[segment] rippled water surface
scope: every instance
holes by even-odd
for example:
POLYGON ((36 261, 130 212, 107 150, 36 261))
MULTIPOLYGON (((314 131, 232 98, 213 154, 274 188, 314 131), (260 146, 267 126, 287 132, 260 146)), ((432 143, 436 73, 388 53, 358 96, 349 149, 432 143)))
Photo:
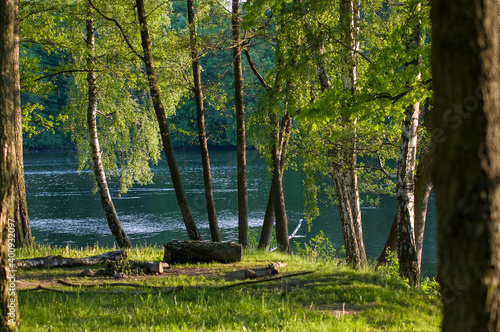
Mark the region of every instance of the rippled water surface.
MULTIPOLYGON (((33 234, 37 242, 60 245, 69 243, 78 246, 92 245, 97 242, 101 245, 113 246, 113 239, 103 213, 98 194, 94 192, 93 174, 87 169, 78 174, 76 154, 72 152, 25 154, 25 176, 30 220, 33 234)), ((188 239, 177 204, 166 162, 162 161, 153 167, 154 175, 153 184, 132 187, 126 194, 118 195, 118 185, 116 179, 108 179, 115 206, 124 228, 134 245, 149 243, 163 244, 174 239, 188 239)), ((220 229, 224 240, 237 241, 237 206, 236 151, 212 151, 211 157, 213 184, 220 229)), ((210 238, 203 192, 202 168, 199 154, 195 151, 177 152, 177 157, 185 188, 195 220, 204 239, 210 238)), ((383 197, 378 208, 364 207, 362 211, 364 238, 368 257, 375 260, 384 246, 395 212, 395 197, 383 197)), ((259 158, 256 152, 248 151, 248 162, 249 226, 256 231, 260 229, 267 202, 270 182, 265 161, 259 158)), ((306 239, 295 239, 299 241, 307 241, 322 229, 338 249, 343 243, 337 207, 327 203, 325 197, 320 208, 321 216, 314 221, 310 232, 304 223, 298 234, 307 235, 306 239)), ((301 172, 287 171, 284 180, 284 186, 290 232, 304 215, 301 172)), ((428 213, 428 221, 424 246, 423 268, 433 273, 436 264, 435 217, 434 204, 431 200, 428 213)))

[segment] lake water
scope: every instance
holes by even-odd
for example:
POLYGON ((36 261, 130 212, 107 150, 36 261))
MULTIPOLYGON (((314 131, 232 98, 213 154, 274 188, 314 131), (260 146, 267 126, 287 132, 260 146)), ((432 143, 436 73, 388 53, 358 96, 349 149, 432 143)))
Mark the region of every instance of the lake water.
MULTIPOLYGON (((93 192, 93 173, 87 171, 77 172, 77 158, 74 152, 55 153, 27 153, 24 157, 28 208, 32 231, 36 242, 55 245, 83 246, 98 243, 102 246, 113 247, 114 240, 106 222, 98 194, 93 192)), ((165 160, 153 167, 154 175, 153 184, 133 187, 125 194, 118 196, 118 185, 114 179, 108 179, 115 206, 124 228, 134 245, 155 244, 161 245, 175 239, 188 240, 165 160)), ((211 151, 211 159, 214 193, 221 234, 224 241, 237 241, 237 206, 236 151, 211 151)), ((178 151, 177 157, 185 188, 195 220, 204 239, 209 240, 210 236, 204 199, 202 169, 199 153, 195 151, 178 151)), ((377 260, 387 238, 395 211, 395 197, 381 197, 379 207, 362 207, 364 238, 368 259, 377 260)), ((249 151, 247 157, 249 208, 249 225, 252 230, 260 230, 267 202, 270 184, 266 163, 255 151, 249 151)), ((322 230, 338 250, 343 244, 338 208, 326 202, 325 196, 319 210, 320 216, 315 219, 310 232, 305 222, 297 234, 306 235, 306 239, 293 239, 298 242, 308 241, 322 230)), ((286 171, 284 178, 284 188, 290 232, 304 215, 301 172, 286 171)), ((425 275, 434 275, 436 270, 436 221, 434 203, 432 199, 429 208, 424 246, 422 268, 425 275)))

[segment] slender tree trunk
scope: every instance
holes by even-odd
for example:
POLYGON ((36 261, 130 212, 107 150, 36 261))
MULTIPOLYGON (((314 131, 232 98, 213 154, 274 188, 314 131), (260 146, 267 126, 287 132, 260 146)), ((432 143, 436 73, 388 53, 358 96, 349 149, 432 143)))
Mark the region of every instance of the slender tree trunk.
POLYGON ((433 0, 431 10, 432 32, 433 40, 431 58, 434 95, 433 122, 433 140, 435 155, 432 174, 437 204, 438 228, 438 280, 441 286, 442 308, 442 331, 500 331, 500 325, 500 111, 499 37, 497 17, 498 11, 498 0, 455 1, 433 0), (450 115, 455 121, 450 122, 450 115))
POLYGON ((95 35, 93 19, 89 18, 86 23, 87 33, 87 49, 88 53, 87 64, 89 71, 87 76, 88 86, 88 97, 87 124, 89 136, 89 142, 92 158, 93 169, 102 205, 109 227, 116 241, 120 248, 132 248, 131 243, 126 234, 115 210, 109 190, 101 158, 101 151, 99 146, 97 126, 97 103, 98 105, 97 95, 96 76, 94 70, 95 42, 95 35))
POLYGON ((415 234, 414 230, 415 220, 414 174, 415 170, 417 142, 417 135, 419 108, 419 102, 414 105, 406 108, 405 113, 405 118, 402 125, 401 133, 400 149, 398 165, 397 194, 397 232, 398 236, 397 247, 399 266, 399 274, 403 277, 408 278, 411 285, 417 285, 419 280, 419 274, 415 241, 415 234))
POLYGON ((212 241, 215 242, 220 242, 221 238, 219 230, 215 205, 212 184, 210 162, 205 129, 204 110, 203 95, 197 46, 196 37, 195 14, 193 0, 188 0, 187 3, 188 21, 190 34, 190 50, 191 54, 194 83, 194 89, 197 108, 197 121, 199 138, 200 150, 203 165, 204 183, 206 204, 212 241))
POLYGON ((349 195, 344 172, 339 168, 332 170, 332 174, 340 216, 346 252, 346 260, 347 264, 355 268, 360 268, 366 265, 366 262, 363 262, 361 258, 362 256, 359 249, 358 239, 354 227, 354 218, 352 214, 351 199, 349 195))
POLYGON ((170 135, 164 107, 162 103, 161 94, 157 81, 154 62, 151 49, 151 43, 147 23, 147 17, 144 5, 144 0, 136 0, 139 22, 141 26, 141 36, 142 46, 144 54, 143 59, 145 66, 149 84, 150 92, 159 126, 164 149, 177 199, 190 240, 201 240, 201 237, 194 221, 188 201, 186 197, 177 163, 173 146, 170 135))
POLYGON ((240 28, 241 24, 239 13, 239 0, 232 0, 232 43, 234 72, 235 88, 235 107, 237 126, 237 171, 238 193, 238 225, 239 241, 244 247, 248 246, 248 202, 247 183, 246 160, 245 125, 245 114, 243 102, 243 78, 242 73, 241 50, 240 28))
POLYGON ((418 270, 421 271, 421 267, 423 246, 424 235, 429 198, 433 187, 431 176, 432 155, 428 152, 424 152, 420 157, 416 172, 415 191, 415 241, 417 258, 418 270))
MULTIPOLYGON (((332 154, 337 160, 331 163, 332 176, 337 197, 345 244, 347 263, 356 268, 362 268, 367 265, 367 261, 362 232, 361 214, 356 166, 357 162, 356 151, 356 133, 354 128, 349 142, 338 142, 338 146, 331 149, 332 154)), ((350 47, 343 47, 341 52, 342 68, 342 80, 344 89, 349 90, 354 96, 357 73, 356 51, 359 47, 359 41, 357 41, 359 13, 359 3, 352 0, 341 0, 340 5, 341 36, 343 44, 350 47)), ((340 118, 341 126, 350 125, 354 126, 356 121, 350 124, 346 118, 340 118)), ((320 81, 325 82, 324 70, 319 70, 320 81)))
MULTIPOLYGON (((271 242, 273 227, 275 218, 274 205, 274 195, 273 191, 275 187, 274 182, 272 181, 267 205, 260 239, 258 247, 260 249, 264 249, 269 247, 271 242)), ((282 187, 282 182, 285 165, 285 160, 284 156, 286 156, 291 130, 291 118, 287 112, 282 120, 282 123, 280 131, 279 147, 279 151, 280 161, 279 160, 280 168, 280 177, 279 181, 282 187)), ((283 199, 284 202, 284 196, 283 199)))
POLYGON ((272 184, 273 208, 276 221, 276 233, 278 249, 284 252, 289 252, 289 241, 288 226, 282 181, 283 175, 283 171, 281 165, 283 148, 280 145, 280 133, 279 116, 276 114, 271 114, 271 125, 273 134, 272 137, 272 145, 271 149, 273 174, 272 179, 272 184))
POLYGON ((19 313, 18 300, 15 289, 15 277, 16 273, 14 261, 15 255, 15 244, 14 217, 16 208, 15 203, 16 177, 16 166, 15 101, 15 85, 14 62, 16 47, 14 33, 16 2, 12 0, 0 0, 0 7, 0 128, 0 145, 2 153, 0 153, 0 223, 1 231, 0 254, 0 331, 19 331, 19 313))
MULTIPOLYGON (((276 208, 280 210, 276 218, 280 224, 276 226, 277 237, 279 238, 278 245, 278 249, 289 252, 289 245, 288 230, 286 212, 282 182, 285 165, 285 157, 291 131, 291 118, 288 112, 282 117, 281 129, 279 123, 279 118, 276 114, 271 116, 271 131, 271 142, 273 142, 271 149, 273 174, 271 186, 259 243, 258 248, 264 249, 269 247, 271 240, 276 208), (279 169, 278 173, 273 170, 279 169), (278 202, 274 201, 278 198, 278 202)), ((251 59, 249 52, 245 50, 246 57, 251 68, 261 84, 263 88, 271 92, 271 88, 267 84, 256 68, 251 59)))
MULTIPOLYGON (((421 265, 423 245, 424 235, 428 205, 429 200, 433 185, 431 177, 432 154, 426 150, 420 153, 419 161, 417 166, 414 186, 415 208, 415 241, 419 271, 421 271, 421 265)), ((388 238, 382 251, 378 259, 376 266, 385 265, 389 263, 387 255, 387 250, 389 249, 394 253, 397 259, 397 213, 395 214, 388 238)), ((430 114, 427 110, 424 117, 424 124, 427 130, 430 132, 432 128, 430 114)), ((425 142, 421 142, 421 146, 426 144, 425 142)))
MULTIPOLYGON (((432 156, 429 152, 425 152, 420 157, 416 172, 415 188, 414 192, 415 200, 415 241, 418 269, 421 272, 421 267, 423 244, 428 204, 433 185, 431 178, 431 168, 432 156)), ((398 258, 396 250, 398 241, 397 228, 397 213, 394 218, 388 238, 378 259, 376 266, 385 265, 389 264, 387 253, 388 249, 396 254, 394 258, 398 258)))
POLYGON ((380 255, 378 259, 376 264, 376 268, 377 268, 382 265, 386 265, 390 264, 388 257, 388 253, 389 251, 395 254, 396 259, 397 257, 397 250, 396 252, 397 246, 397 213, 394 217, 388 238, 380 255))
MULTIPOLYGON (((401 129, 400 150, 398 164, 397 187, 397 230, 398 238, 397 249, 399 265, 399 273, 401 277, 408 278, 410 284, 417 286, 420 278, 420 272, 416 248, 415 237, 415 204, 414 179, 416 163, 417 147, 418 139, 417 135, 419 122, 420 108, 420 102, 416 103, 405 108, 405 117, 402 124, 401 129)), ((413 30, 411 35, 407 41, 406 46, 407 50, 414 50, 420 45, 421 31, 421 26, 418 22, 413 30)), ((419 65, 419 57, 406 65, 419 65)), ((415 79, 420 79, 420 73, 415 79)))
POLYGON ((16 117, 15 121, 16 137, 16 160, 17 170, 16 193, 16 210, 14 219, 16 227, 16 247, 22 247, 33 245, 30 225, 28 215, 24 174, 23 149, 23 137, 22 124, 20 80, 19 61, 19 15, 18 11, 19 5, 19 0, 16 0, 15 22, 14 33, 15 42, 14 65, 15 103, 16 117))

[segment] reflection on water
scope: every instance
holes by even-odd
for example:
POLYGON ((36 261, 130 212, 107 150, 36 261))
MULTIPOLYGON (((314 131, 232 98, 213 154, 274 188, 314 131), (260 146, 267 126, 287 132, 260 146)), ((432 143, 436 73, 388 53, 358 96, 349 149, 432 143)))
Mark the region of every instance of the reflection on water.
MULTIPOLYGON (((103 213, 98 194, 94 192, 94 181, 89 170, 78 172, 76 154, 72 152, 25 154, 25 175, 29 213, 33 234, 37 242, 59 245, 72 244, 76 246, 98 243, 112 247, 114 242, 103 213)), ((130 188, 126 194, 118 195, 117 179, 108 179, 115 206, 124 228, 134 245, 148 243, 161 245, 174 239, 188 239, 171 182, 166 161, 152 167, 154 176, 152 184, 130 188)), ((237 241, 237 207, 236 152, 228 151, 212 151, 211 157, 213 184, 219 223, 223 240, 237 241)), ((205 239, 210 239, 210 234, 206 213, 201 162, 197 151, 177 152, 178 162, 183 179, 184 187, 200 232, 205 239)), ((378 208, 363 207, 362 211, 365 243, 368 257, 373 260, 378 257, 387 237, 395 211, 395 197, 383 197, 378 208)), ((259 158, 257 152, 249 151, 247 160, 249 207, 249 226, 256 229, 261 226, 267 202, 270 182, 265 161, 259 158)), ((315 220, 309 233, 307 225, 303 225, 298 234, 306 235, 307 239, 295 239, 300 242, 306 241, 323 230, 337 249, 343 244, 337 207, 325 203, 326 196, 320 208, 321 216, 315 220)), ((292 231, 303 216, 302 178, 300 172, 286 171, 284 179, 284 187, 290 231, 292 231)), ((424 248, 423 268, 435 272, 436 253, 434 204, 430 203, 424 248)))

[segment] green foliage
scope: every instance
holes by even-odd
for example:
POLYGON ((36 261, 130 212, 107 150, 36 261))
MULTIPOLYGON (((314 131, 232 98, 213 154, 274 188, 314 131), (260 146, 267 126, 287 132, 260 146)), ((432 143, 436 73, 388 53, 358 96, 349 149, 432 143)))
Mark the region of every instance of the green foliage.
POLYGON ((302 248, 300 243, 294 241, 294 253, 302 256, 313 261, 336 262, 340 261, 333 246, 322 230, 321 230, 319 234, 309 240, 309 243, 304 243, 302 248))
POLYGON ((429 277, 425 277, 423 281, 421 282, 420 287, 421 290, 430 296, 436 297, 439 298, 440 296, 440 290, 441 288, 439 283, 437 281, 435 276, 431 280, 429 277))

